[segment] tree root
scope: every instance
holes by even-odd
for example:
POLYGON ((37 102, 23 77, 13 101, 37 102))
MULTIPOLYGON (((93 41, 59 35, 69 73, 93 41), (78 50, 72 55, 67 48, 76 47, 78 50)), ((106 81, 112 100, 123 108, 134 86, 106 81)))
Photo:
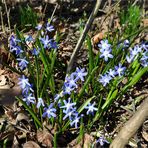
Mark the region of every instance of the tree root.
POLYGON ((121 130, 113 141, 110 146, 110 148, 124 148, 126 144, 127 144, 129 140, 136 132, 142 124, 146 119, 147 117, 148 119, 148 97, 147 97, 132 117, 132 118, 129 119, 125 125, 126 126, 123 126, 121 130))

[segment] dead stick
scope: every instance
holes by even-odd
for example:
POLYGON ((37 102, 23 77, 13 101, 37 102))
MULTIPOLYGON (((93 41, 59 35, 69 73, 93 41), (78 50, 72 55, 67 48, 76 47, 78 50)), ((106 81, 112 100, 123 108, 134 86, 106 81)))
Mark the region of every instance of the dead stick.
POLYGON ((82 34, 79 39, 75 48, 73 52, 69 62, 68 65, 67 69, 67 73, 69 73, 73 67, 73 64, 76 58, 76 56, 81 47, 86 36, 92 23, 93 23, 93 21, 99 10, 101 2, 103 1, 101 0, 97 0, 96 4, 87 22, 84 29, 82 34))
POLYGON ((132 118, 129 119, 125 125, 126 126, 123 126, 121 130, 113 141, 110 146, 110 148, 124 148, 126 144, 127 144, 129 140, 136 132, 140 127, 144 121, 145 121, 148 116, 148 96, 140 106, 139 108, 132 117, 132 118))

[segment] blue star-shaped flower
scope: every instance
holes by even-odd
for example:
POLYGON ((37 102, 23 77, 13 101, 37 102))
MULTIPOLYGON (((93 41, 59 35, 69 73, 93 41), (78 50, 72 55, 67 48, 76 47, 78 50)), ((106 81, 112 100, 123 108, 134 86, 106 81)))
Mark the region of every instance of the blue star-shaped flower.
POLYGON ((101 40, 100 43, 102 44, 98 44, 98 47, 102 49, 102 50, 106 50, 110 49, 111 45, 111 44, 108 43, 108 40, 101 40))
POLYGON ((90 103, 84 108, 87 109, 87 113, 85 114, 89 115, 87 114, 92 114, 93 116, 94 112, 95 111, 99 110, 95 107, 93 106, 95 106, 95 102, 92 104, 90 103))
POLYGON ((110 75, 106 74, 102 75, 100 75, 100 79, 98 81, 104 86, 106 86, 108 83, 109 85, 109 83, 112 78, 110 75))
POLYGON ((49 44, 51 40, 49 40, 49 36, 47 34, 45 38, 40 38, 41 41, 44 47, 44 48, 48 48, 49 46, 49 44))
POLYGON ((104 56, 104 60, 107 61, 108 61, 108 58, 113 58, 113 54, 112 56, 111 51, 113 50, 109 49, 100 49, 101 55, 100 53, 100 58, 103 58, 104 56))
POLYGON ((41 30, 42 28, 42 24, 38 24, 35 28, 38 30, 41 30))
POLYGON ((118 76, 122 76, 123 75, 126 68, 127 67, 122 67, 121 63, 120 62, 118 66, 115 66, 115 69, 118 75, 118 76))
POLYGON ((24 98, 23 99, 24 103, 25 101, 27 105, 30 105, 30 103, 33 103, 34 105, 35 101, 35 97, 32 96, 32 94, 30 94, 24 98))
POLYGON ((54 31, 54 27, 48 23, 47 22, 46 30, 50 32, 54 31))
POLYGON ((103 136, 99 137, 99 138, 96 142, 96 143, 100 143, 101 147, 102 146, 106 143, 110 143, 103 137, 105 136, 103 136))
POLYGON ((10 51, 11 52, 15 52, 15 53, 18 57, 22 52, 23 54, 23 51, 20 46, 11 46, 10 51))
POLYGON ((74 106, 76 105, 75 101, 74 103, 71 102, 71 98, 68 98, 68 101, 64 100, 63 99, 64 105, 64 106, 59 107, 61 108, 65 108, 65 109, 68 114, 69 110, 71 110, 73 107, 74 106))
POLYGON ((84 81, 84 78, 87 74, 87 72, 85 72, 85 68, 80 69, 80 68, 77 67, 75 72, 72 74, 76 76, 76 80, 80 80, 79 79, 82 81, 84 81))
POLYGON ((49 108, 44 108, 44 112, 42 116, 45 117, 47 116, 48 118, 55 117, 56 117, 56 113, 55 115, 56 109, 54 108, 53 107, 54 104, 52 103, 47 107, 49 108))
POLYGON ((26 68, 29 62, 24 58, 25 59, 20 58, 16 58, 18 59, 16 60, 20 62, 18 64, 21 70, 22 70, 26 68))
POLYGON ((74 118, 70 120, 70 125, 73 126, 74 124, 75 128, 78 128, 78 125, 80 118, 78 115, 78 113, 74 118))
POLYGON ((42 98, 38 98, 37 107, 39 110, 40 106, 42 106, 44 107, 45 106, 42 98))

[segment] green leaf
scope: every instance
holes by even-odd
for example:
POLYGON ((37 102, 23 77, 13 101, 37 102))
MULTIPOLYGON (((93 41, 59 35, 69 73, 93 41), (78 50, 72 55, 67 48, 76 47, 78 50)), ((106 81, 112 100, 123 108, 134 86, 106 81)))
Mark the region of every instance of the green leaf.
POLYGON ((83 103, 78 110, 78 113, 81 113, 84 109, 90 102, 91 100, 95 98, 95 96, 94 96, 90 98, 83 103))
POLYGON ((140 70, 139 71, 132 79, 132 80, 129 82, 130 83, 125 86, 124 87, 122 90, 123 93, 130 87, 134 85, 139 81, 143 74, 144 75, 147 71, 148 73, 148 67, 146 67, 140 70))
POLYGON ((94 67, 94 55, 92 49, 91 38, 87 35, 86 41, 88 49, 89 57, 89 75, 91 73, 94 67))
POLYGON ((116 89, 112 94, 110 97, 111 98, 108 98, 102 107, 102 110, 105 110, 106 107, 110 106, 113 100, 117 98, 116 97, 118 93, 118 89, 116 89))

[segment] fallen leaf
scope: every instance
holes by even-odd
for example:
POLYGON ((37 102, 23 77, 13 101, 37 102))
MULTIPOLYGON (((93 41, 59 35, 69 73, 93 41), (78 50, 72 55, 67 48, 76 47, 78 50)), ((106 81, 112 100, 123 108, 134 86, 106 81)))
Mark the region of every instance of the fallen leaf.
POLYGON ((142 136, 148 143, 148 133, 145 131, 142 132, 142 136))
POLYGON ((148 25, 148 18, 147 20, 146 18, 142 20, 144 28, 145 27, 147 27, 148 25))
POLYGON ((53 136, 46 130, 44 129, 43 131, 39 131, 38 129, 37 134, 37 138, 38 142, 42 144, 44 146, 49 147, 47 148, 52 148, 53 147, 52 144, 53 140, 53 136))
POLYGON ((23 148, 40 148, 40 146, 36 143, 33 141, 30 141, 26 142, 23 146, 23 148))
POLYGON ((2 69, 1 69, 0 70, 0 76, 6 71, 2 69))
POLYGON ((105 35, 103 34, 105 33, 101 32, 97 34, 92 38, 93 43, 96 44, 103 39, 105 35))
POLYGON ((142 130, 142 136, 148 143, 148 120, 147 120, 143 123, 142 130))
POLYGON ((94 138, 90 135, 86 133, 83 138, 79 143, 78 138, 73 140, 73 141, 68 144, 69 147, 81 148, 82 147, 86 148, 90 148, 94 141, 94 138))
POLYGON ((6 78, 4 75, 1 75, 0 78, 0 86, 1 90, 3 87, 2 86, 6 85, 6 81, 7 83, 6 78))
POLYGON ((24 120, 27 121, 29 121, 29 117, 23 113, 19 113, 16 118, 16 122, 24 120))
POLYGON ((12 148, 19 148, 19 143, 16 137, 17 136, 14 136, 12 148))

